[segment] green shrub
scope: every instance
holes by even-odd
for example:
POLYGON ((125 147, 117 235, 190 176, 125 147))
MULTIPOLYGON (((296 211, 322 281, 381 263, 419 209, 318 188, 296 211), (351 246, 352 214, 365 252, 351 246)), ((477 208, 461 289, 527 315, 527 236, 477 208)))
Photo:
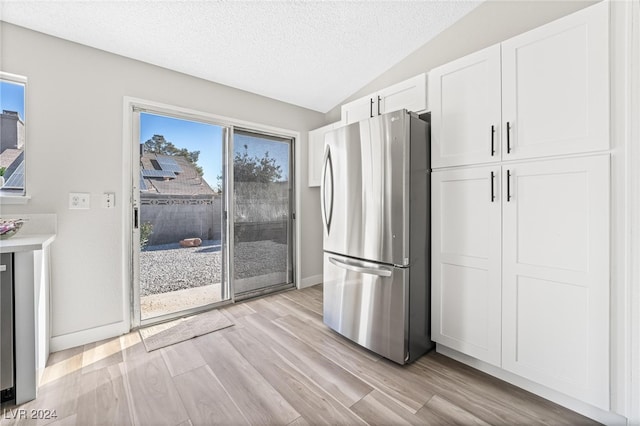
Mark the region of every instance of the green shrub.
POLYGON ((153 232, 153 224, 149 222, 145 222, 141 224, 140 229, 140 250, 144 250, 148 243, 149 239, 149 238, 153 232))

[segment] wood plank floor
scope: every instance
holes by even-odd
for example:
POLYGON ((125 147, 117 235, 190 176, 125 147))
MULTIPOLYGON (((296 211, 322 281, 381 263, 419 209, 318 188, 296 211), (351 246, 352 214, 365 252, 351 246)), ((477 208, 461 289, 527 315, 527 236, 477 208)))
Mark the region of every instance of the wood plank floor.
POLYGON ((69 425, 113 424, 118 425, 234 425, 238 424, 269 425, 361 424, 382 425, 438 425, 442 424, 513 425, 545 424, 562 425, 597 424, 587 418, 434 352, 407 366, 398 366, 350 342, 325 327, 322 322, 322 286, 316 286, 299 291, 295 290, 223 308, 222 312, 236 324, 232 327, 149 353, 145 351, 137 332, 116 338, 52 354, 45 371, 38 399, 18 407, 3 407, 1 426, 38 424, 69 425), (32 414, 47 414, 33 410, 55 410, 56 419, 31 419, 32 414), (22 412, 29 418, 13 419, 22 412))

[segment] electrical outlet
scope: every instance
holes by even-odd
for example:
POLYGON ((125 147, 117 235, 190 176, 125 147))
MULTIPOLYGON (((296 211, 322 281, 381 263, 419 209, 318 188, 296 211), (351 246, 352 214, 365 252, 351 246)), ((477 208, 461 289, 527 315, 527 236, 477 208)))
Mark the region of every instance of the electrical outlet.
POLYGON ((103 195, 102 202, 102 207, 110 209, 115 207, 115 194, 113 193, 109 193, 105 192, 103 195))
POLYGON ((90 193, 69 193, 69 209, 90 209, 90 193))

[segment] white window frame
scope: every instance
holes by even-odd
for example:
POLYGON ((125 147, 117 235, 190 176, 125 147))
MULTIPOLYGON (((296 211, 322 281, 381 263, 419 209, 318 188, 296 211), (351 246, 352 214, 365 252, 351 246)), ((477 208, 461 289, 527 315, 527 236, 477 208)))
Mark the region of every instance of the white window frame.
POLYGON ((27 127, 26 111, 28 102, 27 101, 27 77, 6 72, 0 71, 0 79, 8 82, 20 84, 24 86, 24 91, 25 117, 22 117, 25 126, 24 133, 25 142, 24 143, 24 177, 25 175, 22 194, 18 195, 0 193, 0 205, 17 204, 24 204, 28 203, 31 197, 28 195, 27 188, 27 169, 28 147, 27 138, 28 132, 27 127))

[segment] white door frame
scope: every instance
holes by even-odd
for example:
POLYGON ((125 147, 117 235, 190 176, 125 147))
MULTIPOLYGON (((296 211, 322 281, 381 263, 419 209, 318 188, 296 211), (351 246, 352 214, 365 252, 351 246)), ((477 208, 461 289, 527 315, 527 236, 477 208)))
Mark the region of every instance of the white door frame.
MULTIPOLYGON (((191 118, 196 121, 205 122, 232 129, 224 136, 231 139, 234 126, 293 139, 294 165, 292 176, 294 189, 295 203, 293 214, 295 218, 294 223, 293 247, 294 255, 294 285, 300 289, 301 275, 301 257, 299 240, 300 230, 300 222, 295 215, 300 209, 300 187, 298 183, 301 178, 298 164, 300 164, 300 149, 296 149, 295 143, 301 140, 299 132, 293 130, 274 127, 258 123, 235 119, 195 110, 138 98, 125 96, 123 100, 123 181, 122 185, 123 203, 127 203, 122 207, 122 259, 123 267, 122 274, 123 296, 122 304, 123 312, 130 312, 125 317, 126 329, 130 330, 139 326, 139 311, 136 318, 133 308, 135 304, 132 286, 135 265, 132 240, 133 230, 134 187, 138 187, 135 183, 134 167, 139 167, 134 160, 134 156, 139 148, 139 130, 136 123, 134 109, 148 110, 172 116, 178 115, 186 119, 191 118)), ((229 217, 233 217, 233 204, 229 202, 231 194, 226 194, 227 213, 229 217)), ((228 224, 232 221, 226 220, 227 238, 232 244, 233 240, 233 228, 228 224)), ((232 277, 232 264, 227 257, 226 273, 228 277, 232 277)), ((227 160, 232 159, 232 144, 226 144, 230 147, 227 153, 227 160)), ((232 179, 231 171, 227 173, 228 179, 232 179)), ((229 278, 229 286, 233 285, 233 280, 229 278)))

